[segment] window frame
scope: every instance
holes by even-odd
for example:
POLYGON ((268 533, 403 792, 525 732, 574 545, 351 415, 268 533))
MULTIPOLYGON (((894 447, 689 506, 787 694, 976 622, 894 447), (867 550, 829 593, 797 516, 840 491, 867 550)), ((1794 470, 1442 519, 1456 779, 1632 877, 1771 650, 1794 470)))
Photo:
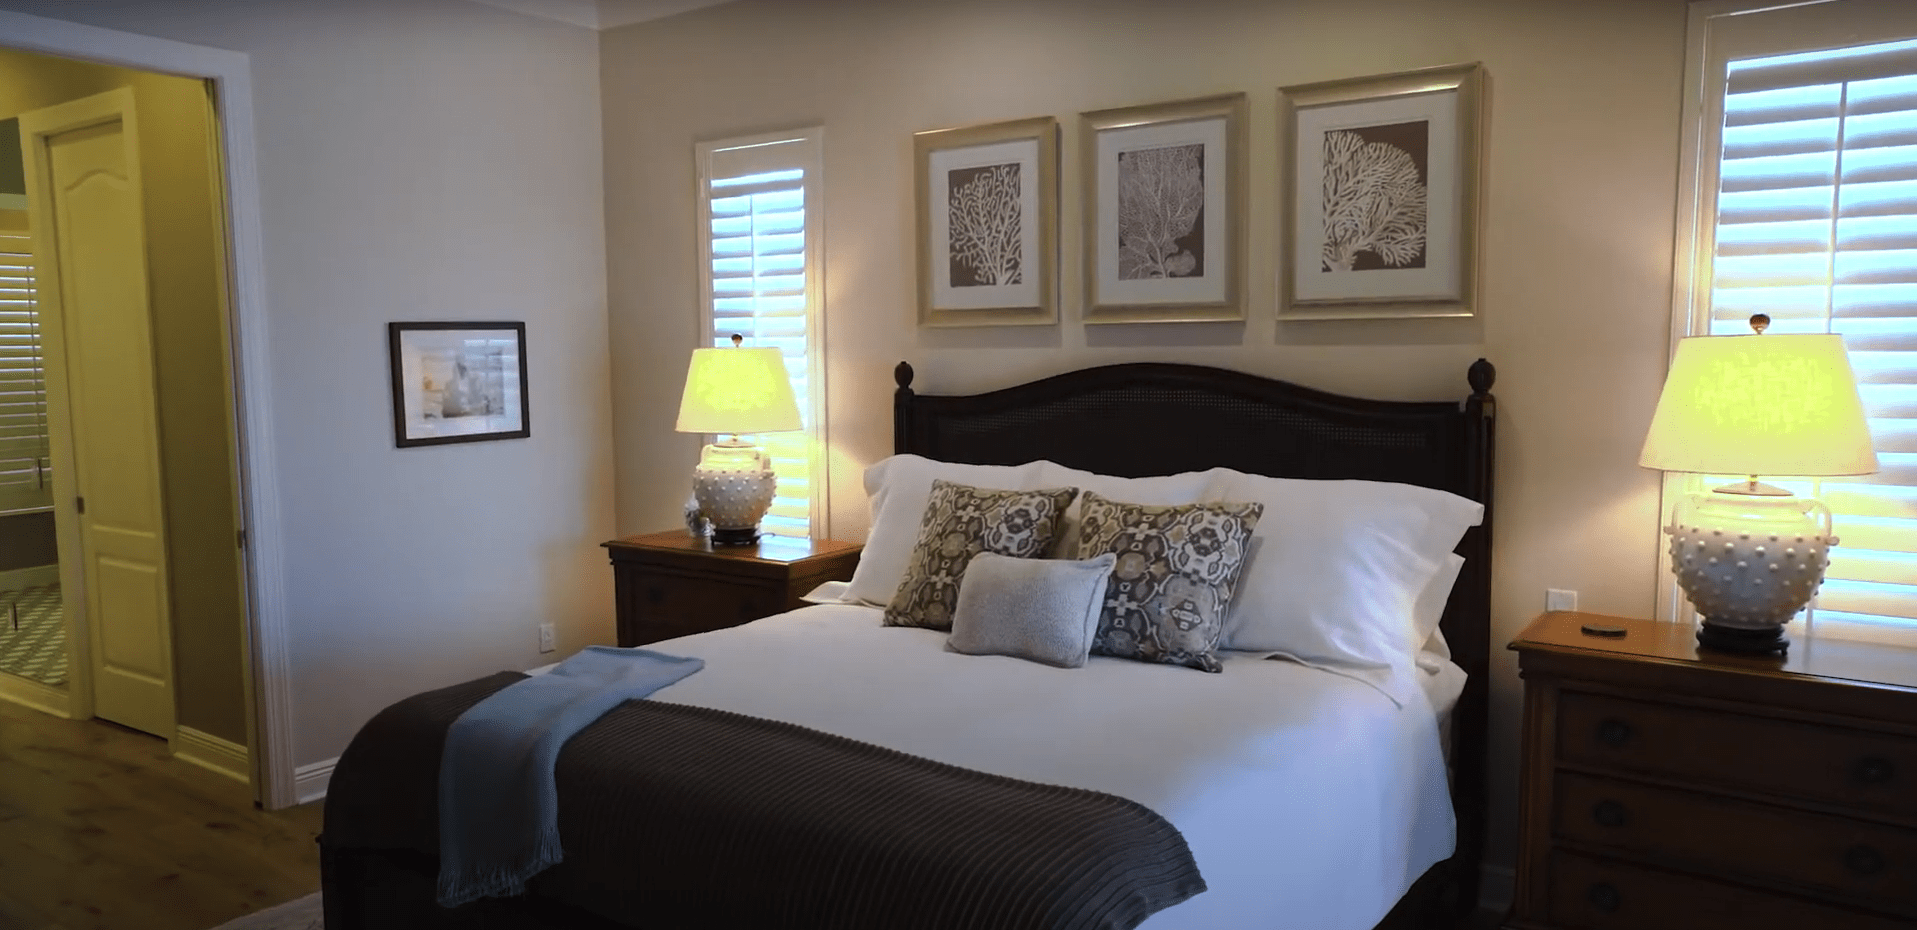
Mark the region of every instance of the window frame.
MULTIPOLYGON (((1891 41, 1892 24, 1912 16, 1906 0, 1693 0, 1688 12, 1670 335, 1666 371, 1681 338, 1711 333, 1714 259, 1717 249, 1717 203, 1729 62, 1734 58, 1762 57, 1891 41)), ((1696 616, 1673 575, 1666 526, 1674 506, 1688 493, 1705 490, 1708 483, 1699 476, 1667 472, 1660 483, 1655 618, 1666 621, 1682 621, 1696 616)), ((1814 606, 1792 620, 1788 631, 1794 636, 1805 634, 1804 616, 1816 617, 1814 606)), ((1887 633, 1898 641, 1917 640, 1917 629, 1887 633)))
POLYGON ((797 168, 803 171, 805 252, 804 263, 806 386, 804 408, 808 469, 807 504, 809 537, 816 539, 830 538, 827 391, 825 349, 823 168, 825 139, 823 125, 811 125, 792 129, 698 140, 694 146, 699 298, 697 347, 716 346, 711 205, 714 155, 736 151, 745 159, 749 150, 760 149, 768 155, 764 170, 786 170, 797 168), (776 152, 774 159, 772 146, 792 146, 776 152))

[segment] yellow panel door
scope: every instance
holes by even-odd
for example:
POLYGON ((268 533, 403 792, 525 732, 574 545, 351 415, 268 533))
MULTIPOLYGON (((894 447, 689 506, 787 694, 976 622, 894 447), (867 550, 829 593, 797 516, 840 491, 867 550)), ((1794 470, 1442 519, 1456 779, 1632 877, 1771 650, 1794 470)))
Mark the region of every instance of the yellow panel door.
POLYGON ((57 507, 63 547, 73 546, 77 559, 63 551, 62 564, 78 566, 70 591, 80 591, 86 686, 94 715, 170 739, 175 733, 175 713, 165 541, 140 174, 132 92, 125 88, 21 115, 33 232, 42 251, 41 291, 57 507))

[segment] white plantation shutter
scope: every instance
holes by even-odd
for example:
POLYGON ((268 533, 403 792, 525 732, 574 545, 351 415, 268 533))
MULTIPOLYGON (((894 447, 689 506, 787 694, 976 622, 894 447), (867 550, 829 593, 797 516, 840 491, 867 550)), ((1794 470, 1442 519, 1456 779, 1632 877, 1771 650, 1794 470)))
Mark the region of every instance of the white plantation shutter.
MULTIPOLYGON (((1773 333, 1838 333, 1846 339, 1880 460, 1880 472, 1869 476, 1774 482, 1821 499, 1832 509, 1838 538, 1823 587, 1805 615, 1819 635, 1872 639, 1917 639, 1917 42, 1908 34, 1884 36, 1891 41, 1804 50, 1783 44, 1764 54, 1732 55, 1721 73, 1722 119, 1717 146, 1715 224, 1708 264, 1708 328, 1712 334, 1748 333, 1752 313, 1768 313, 1773 333)), ((1844 16, 1842 3, 1826 7, 1826 16, 1844 16)))
POLYGON ((29 238, 23 234, 0 231, 0 513, 49 508, 52 504, 45 393, 39 332, 36 315, 33 265, 29 238))
POLYGON ((822 519, 824 486, 821 454, 824 420, 819 318, 820 273, 819 130, 702 144, 698 148, 705 296, 702 307, 708 346, 728 346, 734 333, 744 337, 746 345, 781 349, 806 428, 801 432, 771 433, 752 438, 770 453, 778 479, 775 501, 760 528, 767 533, 805 538, 822 519))

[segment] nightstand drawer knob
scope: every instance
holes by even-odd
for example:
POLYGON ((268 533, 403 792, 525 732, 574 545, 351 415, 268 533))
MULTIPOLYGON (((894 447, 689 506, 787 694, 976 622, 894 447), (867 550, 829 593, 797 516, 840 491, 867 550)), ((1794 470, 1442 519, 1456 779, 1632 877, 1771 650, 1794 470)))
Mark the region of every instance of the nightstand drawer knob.
POLYGON ((1609 883, 1600 882, 1592 885, 1587 895, 1588 901, 1598 910, 1608 913, 1616 912, 1622 905, 1622 895, 1615 886, 1609 883))
POLYGON ((1631 741, 1634 731, 1631 725, 1622 720, 1614 718, 1607 718, 1599 723, 1596 732, 1596 738, 1603 745, 1613 748, 1621 748, 1631 741))
POLYGON ((1864 785, 1879 785, 1889 782, 1895 777, 1896 771, 1893 762, 1885 757, 1865 757, 1856 764, 1854 771, 1854 777, 1857 782, 1864 785))
POLYGON ((1624 826, 1629 818, 1626 809, 1619 801, 1607 799, 1595 804, 1592 809, 1592 816, 1595 823, 1602 827, 1611 828, 1616 828, 1624 826))
POLYGON ((1851 873, 1860 876, 1871 876, 1883 871, 1886 863, 1882 854, 1868 845, 1858 844, 1847 850, 1844 856, 1844 864, 1851 873))

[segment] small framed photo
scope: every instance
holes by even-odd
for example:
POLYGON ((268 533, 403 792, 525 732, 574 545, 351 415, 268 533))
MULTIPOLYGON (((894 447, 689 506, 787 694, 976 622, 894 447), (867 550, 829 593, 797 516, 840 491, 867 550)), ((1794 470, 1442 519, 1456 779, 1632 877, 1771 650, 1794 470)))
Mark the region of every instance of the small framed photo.
POLYGON ((396 445, 406 447, 526 437, 530 436, 525 333, 524 322, 390 322, 388 329, 396 445))
POLYGON ((922 132, 914 134, 918 223, 919 321, 923 326, 1040 325, 1057 323, 1057 227, 1058 123, 1051 116, 984 125, 922 132))
POLYGON ((1286 254, 1281 259, 1281 319, 1322 319, 1414 317, 1470 317, 1474 311, 1480 159, 1480 103, 1482 67, 1473 63, 1280 88, 1281 151, 1290 153, 1290 168, 1284 172, 1286 254))
POLYGON ((1243 319, 1245 191, 1245 95, 1240 93, 1167 103, 1081 113, 1084 185, 1086 322, 1186 322, 1243 319))

